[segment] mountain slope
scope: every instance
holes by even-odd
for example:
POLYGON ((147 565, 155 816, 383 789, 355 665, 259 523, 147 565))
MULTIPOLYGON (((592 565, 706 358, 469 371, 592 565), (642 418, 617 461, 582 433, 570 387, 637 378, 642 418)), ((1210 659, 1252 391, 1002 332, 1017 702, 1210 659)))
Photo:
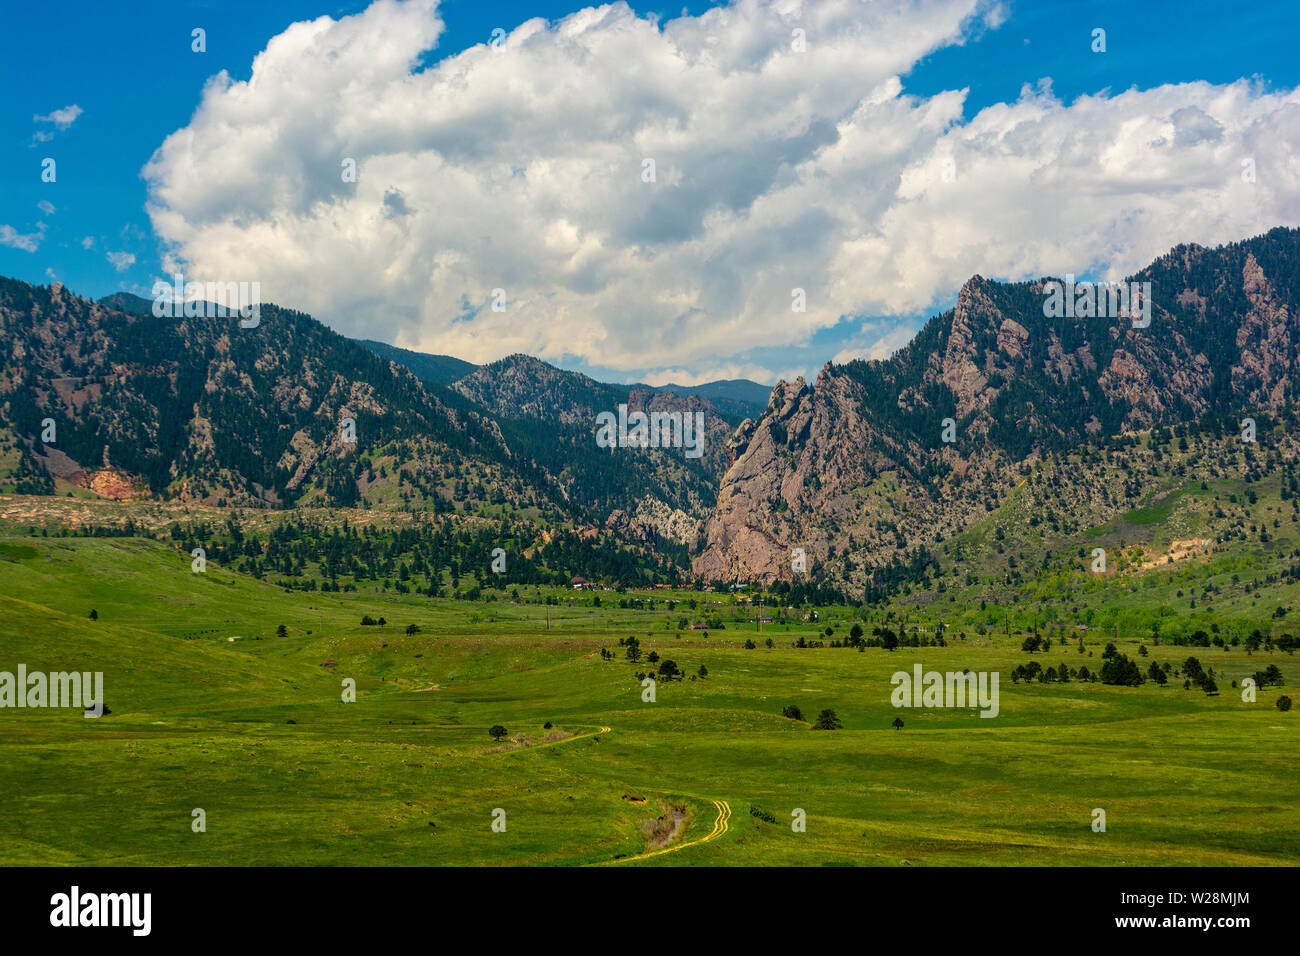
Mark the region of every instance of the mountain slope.
POLYGON ((670 555, 681 566, 714 500, 732 424, 704 399, 608 386, 522 356, 465 375, 455 391, 417 378, 403 363, 385 360, 366 346, 336 334, 309 316, 263 303, 259 325, 246 329, 237 317, 156 318, 150 301, 123 292, 98 303, 52 288, 0 279, 0 489, 42 494, 92 494, 111 498, 156 497, 221 504, 365 506, 386 510, 422 509, 500 517, 525 510, 548 525, 596 526, 670 555), (622 403, 635 410, 699 413, 707 423, 702 453, 697 459, 681 448, 598 448, 595 416, 622 403))
POLYGON ((234 318, 163 318, 119 311, 68 293, 60 284, 45 288, 0 278, 0 339, 4 344, 0 415, 19 446, 19 473, 52 491, 54 478, 93 488, 96 476, 115 475, 118 492, 275 504, 319 498, 347 505, 359 499, 370 457, 382 449, 404 464, 452 465, 468 455, 500 473, 511 471, 511 456, 494 421, 454 396, 433 394, 403 367, 384 360, 305 315, 265 303, 258 326, 246 329, 234 318), (43 423, 52 421, 56 437, 45 441, 43 423))
POLYGON ((395 362, 408 368, 423 382, 447 386, 469 374, 479 367, 474 364, 452 356, 418 352, 367 339, 358 339, 359 343, 389 361, 395 362))
POLYGON ((700 525, 714 505, 718 481, 727 465, 726 444, 733 423, 704 398, 601 383, 579 373, 561 370, 530 356, 517 354, 482 367, 454 384, 453 389, 501 418, 503 434, 521 457, 555 477, 566 500, 624 535, 657 545, 661 540, 693 545, 700 525), (705 437, 698 457, 691 457, 683 447, 639 448, 601 448, 596 444, 597 416, 603 412, 616 413, 619 405, 627 405, 629 415, 638 412, 702 416, 705 437))
POLYGON ((975 276, 963 287, 954 308, 930 320, 910 344, 888 360, 825 366, 812 388, 802 380, 778 383, 762 419, 740 427, 730 441, 736 458, 725 476, 693 570, 706 579, 792 580, 791 549, 803 547, 817 576, 862 595, 907 563, 924 563, 934 547, 989 511, 1045 457, 1157 425, 1276 414, 1295 400, 1300 292, 1300 230, 1277 229, 1261 237, 1211 250, 1180 245, 1132 278, 1151 283, 1152 323, 1140 329, 1126 318, 1044 316, 1045 282, 1002 284, 975 276), (951 419, 950 441, 944 441, 945 419, 951 419))

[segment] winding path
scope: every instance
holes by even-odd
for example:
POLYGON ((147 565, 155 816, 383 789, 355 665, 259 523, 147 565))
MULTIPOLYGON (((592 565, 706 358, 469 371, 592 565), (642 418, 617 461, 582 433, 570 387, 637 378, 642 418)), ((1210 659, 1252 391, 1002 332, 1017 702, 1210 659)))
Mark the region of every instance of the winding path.
POLYGON ((633 856, 610 861, 602 865, 617 864, 638 861, 665 854, 687 847, 703 844, 723 835, 729 830, 729 820, 732 812, 729 803, 724 800, 715 800, 710 798, 717 812, 712 830, 706 835, 698 839, 675 844, 656 850, 633 856))
MULTIPOLYGON (((729 822, 732 812, 728 801, 705 798, 714 805, 716 815, 712 828, 709 833, 697 839, 673 844, 662 848, 633 856, 603 862, 596 865, 609 865, 638 861, 665 854, 688 847, 702 844, 718 838, 729 831, 729 822)), ((611 732, 610 726, 601 726, 596 729, 557 740, 503 752, 512 753, 525 752, 611 732)))
POLYGON ((530 751, 552 746, 611 732, 611 728, 607 726, 603 726, 585 733, 572 735, 560 739, 502 752, 511 753, 517 753, 530 751))

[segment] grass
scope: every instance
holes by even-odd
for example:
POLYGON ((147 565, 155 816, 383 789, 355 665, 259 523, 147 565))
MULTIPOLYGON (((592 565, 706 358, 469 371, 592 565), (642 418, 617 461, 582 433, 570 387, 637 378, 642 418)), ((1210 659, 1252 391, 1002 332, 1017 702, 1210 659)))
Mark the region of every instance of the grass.
MULTIPOLYGON (((645 853, 642 823, 676 801, 692 812, 682 850, 637 861, 642 865, 1123 865, 1294 864, 1300 856, 1300 799, 1292 785, 1297 714, 1276 711, 1274 687, 1245 704, 1229 683, 1274 661, 1294 688, 1300 669, 1291 656, 1147 644, 1151 659, 1178 663, 1192 653, 1217 670, 1221 696, 1150 684, 1134 689, 1092 684, 1012 684, 1008 673, 1026 658, 1017 635, 951 638, 945 648, 791 648, 794 638, 847 622, 847 609, 825 609, 820 624, 769 630, 776 647, 742 648, 754 629, 695 632, 664 628, 667 613, 578 606, 545 607, 368 594, 291 593, 211 565, 205 574, 191 574, 188 556, 148 539, 0 539, 7 597, 0 598, 0 670, 102 670, 111 715, 90 721, 74 711, 0 710, 0 864, 598 864, 645 853), (927 669, 1001 672, 1001 714, 991 721, 963 709, 894 710, 889 676, 918 662, 927 669), (636 674, 648 665, 625 660, 617 640, 630 634, 692 675, 705 663, 709 677, 658 685, 656 702, 645 704, 636 674), (826 706, 837 711, 845 729, 828 733, 780 715, 792 703, 810 719, 826 706), (715 822, 714 799, 733 810, 728 832, 699 844, 715 822), (498 722, 528 744, 501 751, 486 732, 498 722), (573 737, 541 746, 547 721, 573 737), (1107 832, 1091 831, 1093 808, 1106 809, 1107 832), (356 703, 340 699, 345 677, 356 681, 356 703), (789 827, 796 808, 807 812, 806 833, 789 827), (362 614, 388 619, 384 628, 361 627, 362 614), (206 833, 191 829, 196 807, 206 813, 206 833), (748 814, 751 803, 776 816, 774 824, 748 814), (505 833, 490 826, 496 809, 505 810, 505 833)), ((1100 666, 1100 638, 1089 634, 1087 652, 1059 642, 1039 661, 1100 666)), ((1136 656, 1138 638, 1121 634, 1122 651, 1136 656)))

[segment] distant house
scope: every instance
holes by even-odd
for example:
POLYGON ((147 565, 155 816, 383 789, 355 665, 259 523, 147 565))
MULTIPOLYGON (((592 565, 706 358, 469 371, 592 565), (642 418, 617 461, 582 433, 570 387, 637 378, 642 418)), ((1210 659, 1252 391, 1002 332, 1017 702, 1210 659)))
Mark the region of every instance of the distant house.
POLYGON ((581 589, 588 588, 593 586, 592 582, 578 576, 574 576, 571 580, 571 586, 575 589, 581 589))

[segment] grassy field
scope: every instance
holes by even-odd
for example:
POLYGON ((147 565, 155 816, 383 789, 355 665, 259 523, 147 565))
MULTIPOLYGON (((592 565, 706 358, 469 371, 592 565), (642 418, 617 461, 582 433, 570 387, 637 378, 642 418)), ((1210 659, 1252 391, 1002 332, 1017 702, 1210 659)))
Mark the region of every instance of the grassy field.
MULTIPOLYGON (((1009 672, 1028 660, 1017 633, 951 636, 945 647, 794 648, 793 641, 847 628, 854 608, 824 609, 818 623, 681 632, 670 613, 590 606, 562 590, 560 606, 439 600, 411 595, 291 593, 214 566, 193 575, 188 555, 150 539, 0 537, 0 671, 103 671, 109 715, 92 721, 73 710, 0 709, 0 864, 166 864, 1065 865, 1292 864, 1300 861, 1300 794, 1296 790, 1297 714, 1273 706, 1300 678, 1294 657, 1235 648, 1179 648, 1120 630, 1120 649, 1136 659, 1180 663, 1191 653, 1216 670, 1220 696, 1181 686, 1012 683, 1009 672), (918 662, 928 670, 1000 672, 1000 714, 993 720, 964 709, 894 709, 889 676, 918 662), (619 641, 629 636, 698 678, 659 684, 650 704, 619 641), (1273 662, 1288 683, 1246 704, 1231 683, 1273 662), (781 714, 792 703, 811 721, 823 707, 836 710, 844 728, 825 732, 781 714), (1093 808, 1106 810, 1106 832, 1092 831, 1093 808), (345 678, 356 683, 356 702, 341 700, 345 678), (206 832, 191 828, 196 807, 206 814, 206 832), (806 813, 806 832, 790 827, 796 809, 806 813), (363 614, 387 619, 384 627, 360 626, 363 614), (510 731, 499 743, 486 733, 496 723, 510 731), (492 829, 496 810, 504 811, 505 832, 492 829)), ((1082 654, 1074 642, 1057 642, 1038 662, 1099 668, 1104 637, 1090 633, 1082 654)))

